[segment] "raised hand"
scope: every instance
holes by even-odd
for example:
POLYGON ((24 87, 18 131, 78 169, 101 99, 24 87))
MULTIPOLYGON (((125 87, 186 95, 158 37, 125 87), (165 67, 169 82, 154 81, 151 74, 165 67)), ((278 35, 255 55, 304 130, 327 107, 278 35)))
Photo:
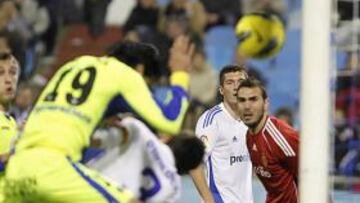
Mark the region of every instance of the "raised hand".
POLYGON ((194 50, 194 44, 190 42, 189 38, 186 36, 180 36, 175 39, 175 40, 170 50, 170 55, 168 63, 171 72, 178 71, 184 71, 188 72, 191 70, 193 61, 192 61, 194 50))

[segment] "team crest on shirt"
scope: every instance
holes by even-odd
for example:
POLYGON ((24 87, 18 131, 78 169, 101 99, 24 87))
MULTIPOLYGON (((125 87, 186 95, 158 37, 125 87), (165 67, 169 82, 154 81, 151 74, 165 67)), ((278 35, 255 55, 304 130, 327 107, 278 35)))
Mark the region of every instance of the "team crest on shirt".
POLYGON ((258 151, 256 146, 257 145, 253 144, 252 149, 254 151, 258 151))
POLYGON ((208 145, 208 137, 205 135, 201 135, 200 138, 200 139, 204 144, 206 148, 208 145))

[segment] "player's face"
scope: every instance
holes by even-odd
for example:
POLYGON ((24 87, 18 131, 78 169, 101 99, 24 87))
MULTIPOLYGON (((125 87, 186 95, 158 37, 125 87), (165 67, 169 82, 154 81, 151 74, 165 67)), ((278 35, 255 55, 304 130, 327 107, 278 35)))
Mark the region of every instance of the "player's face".
POLYGON ((246 87, 241 87, 237 93, 238 103, 238 107, 240 115, 240 117, 245 124, 250 128, 255 129, 259 124, 263 118, 266 114, 268 106, 268 100, 263 98, 262 96, 261 89, 257 87, 250 88, 246 87))
POLYGON ((10 102, 15 97, 19 73, 19 65, 15 58, 13 57, 8 57, 10 58, 4 60, 0 60, 0 104, 6 104, 10 102))
POLYGON ((241 81, 245 80, 246 78, 246 76, 244 72, 240 72, 239 71, 235 72, 231 72, 224 74, 224 80, 220 87, 220 93, 223 97, 224 102, 231 104, 236 104, 237 102, 236 91, 241 81))

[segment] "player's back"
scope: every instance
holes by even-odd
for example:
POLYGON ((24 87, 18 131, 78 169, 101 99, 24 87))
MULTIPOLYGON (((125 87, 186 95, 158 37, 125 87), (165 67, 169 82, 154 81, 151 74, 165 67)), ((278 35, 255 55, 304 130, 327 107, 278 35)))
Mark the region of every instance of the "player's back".
POLYGON ((135 77, 141 77, 139 74, 124 64, 113 58, 102 57, 82 56, 68 63, 61 67, 47 85, 41 94, 28 119, 22 137, 16 150, 37 146, 52 148, 58 150, 76 161, 80 159, 82 149, 89 145, 90 137, 94 129, 102 117, 112 99, 119 95, 122 90, 126 89, 126 84, 135 77))
POLYGON ((126 185, 128 189, 132 191, 136 196, 145 202, 149 203, 162 202, 175 202, 179 199, 181 183, 180 177, 177 173, 174 157, 169 147, 158 139, 144 124, 137 120, 132 118, 126 118, 122 121, 122 125, 129 129, 130 133, 126 146, 117 147, 106 152, 102 156, 91 161, 88 165, 100 171, 105 176, 110 178, 120 184, 126 185))

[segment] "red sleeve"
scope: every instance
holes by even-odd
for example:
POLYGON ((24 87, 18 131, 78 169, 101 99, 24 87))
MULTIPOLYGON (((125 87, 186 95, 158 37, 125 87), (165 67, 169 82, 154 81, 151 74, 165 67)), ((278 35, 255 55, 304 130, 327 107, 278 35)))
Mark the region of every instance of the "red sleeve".
POLYGON ((285 156, 285 153, 283 157, 283 162, 286 168, 288 168, 291 173, 296 181, 297 183, 298 178, 299 158, 299 134, 297 131, 286 124, 283 124, 279 123, 281 126, 279 130, 281 131, 284 136, 284 137, 290 146, 293 151, 295 156, 285 156))

